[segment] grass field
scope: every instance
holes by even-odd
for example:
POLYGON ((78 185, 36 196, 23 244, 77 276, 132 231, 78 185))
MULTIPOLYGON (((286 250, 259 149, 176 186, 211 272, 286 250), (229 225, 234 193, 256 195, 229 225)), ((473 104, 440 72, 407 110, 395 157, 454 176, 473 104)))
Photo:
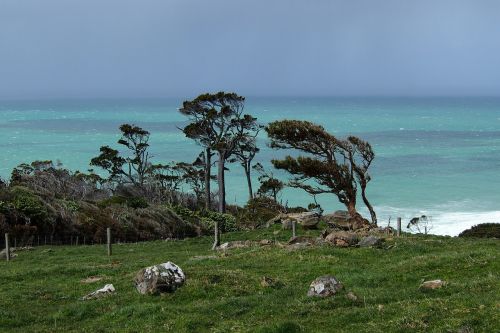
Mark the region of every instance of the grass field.
MULTIPOLYGON (((215 254, 209 250, 212 239, 208 237, 175 241, 161 241, 113 246, 113 257, 107 257, 104 246, 54 247, 39 247, 32 251, 19 252, 19 256, 10 262, 0 261, 0 332, 296 332, 500 332, 500 244, 498 240, 461 239, 431 236, 414 236, 387 240, 388 249, 315 247, 292 252, 276 246, 243 248, 216 254, 218 258, 195 258, 215 254), (174 293, 160 296, 143 296, 134 291, 133 278, 142 267, 173 260, 187 275, 187 283, 174 293), (345 291, 334 297, 325 299, 309 298, 306 294, 310 282, 317 277, 326 274, 336 275, 345 286, 345 291), (82 301, 80 297, 111 282, 117 290, 116 294, 99 300, 82 301), (418 290, 422 280, 443 279, 449 283, 443 289, 426 291, 418 290), (279 280, 283 286, 274 288, 260 286, 260 280, 265 275, 279 280), (103 276, 103 280, 88 285, 80 281, 90 276, 103 276), (350 290, 360 297, 355 303, 344 296, 350 290)), ((250 239, 269 239, 286 240, 290 235, 285 231, 274 233, 270 230, 223 234, 223 240, 250 239)))

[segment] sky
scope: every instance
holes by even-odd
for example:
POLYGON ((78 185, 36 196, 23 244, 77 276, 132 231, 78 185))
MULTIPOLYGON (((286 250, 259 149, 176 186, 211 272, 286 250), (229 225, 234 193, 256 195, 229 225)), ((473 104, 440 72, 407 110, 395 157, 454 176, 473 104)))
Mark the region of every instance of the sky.
POLYGON ((0 0, 0 99, 190 97, 205 92, 224 90, 250 96, 468 96, 500 95, 500 0, 195 0, 0 0))

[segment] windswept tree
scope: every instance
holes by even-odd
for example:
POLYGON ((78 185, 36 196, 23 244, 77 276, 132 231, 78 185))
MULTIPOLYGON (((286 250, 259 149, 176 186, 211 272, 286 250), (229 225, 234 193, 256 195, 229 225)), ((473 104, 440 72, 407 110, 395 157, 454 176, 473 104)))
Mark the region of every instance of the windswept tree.
POLYGON ((366 193, 366 188, 368 183, 371 179, 368 170, 375 157, 375 154, 370 144, 357 137, 349 136, 345 144, 346 150, 348 151, 351 168, 354 172, 361 189, 361 196, 364 203, 370 212, 372 223, 377 224, 377 218, 373 207, 367 198, 366 193))
MULTIPOLYGON (((254 131, 257 125, 256 118, 246 114, 243 114, 245 98, 234 93, 219 92, 215 94, 204 94, 191 101, 185 101, 179 111, 190 119, 190 123, 182 130, 187 137, 193 139, 200 145, 205 148, 206 168, 205 190, 208 201, 210 194, 209 188, 210 184, 210 168, 211 162, 210 158, 213 151, 217 152, 218 158, 218 171, 217 175, 218 187, 218 201, 219 199, 218 211, 224 214, 226 209, 225 194, 225 164, 234 152, 240 142, 254 131)), ((215 223, 215 238, 214 247, 219 245, 220 241, 219 236, 219 228, 218 223, 215 223)))
POLYGON ((91 160, 90 165, 100 167, 108 172, 108 181, 120 184, 131 184, 142 187, 145 183, 146 179, 152 170, 152 166, 150 162, 150 156, 148 151, 149 145, 149 132, 135 125, 124 124, 119 127, 122 135, 118 143, 128 149, 130 155, 126 157, 122 157, 119 151, 108 146, 102 146, 100 149, 100 155, 91 160))
POLYGON ((347 140, 340 140, 326 131, 323 127, 307 121, 284 120, 271 123, 265 128, 271 141, 270 146, 277 149, 296 149, 308 155, 295 157, 287 156, 281 160, 272 160, 273 165, 277 168, 289 172, 293 177, 288 185, 292 187, 300 188, 312 195, 327 193, 335 194, 340 202, 345 205, 351 217, 362 220, 356 209, 357 191, 358 187, 357 180, 363 178, 365 182, 364 188, 369 180, 367 172, 374 155, 366 156, 365 164, 361 152, 368 153, 368 148, 362 140, 352 137, 347 140))
POLYGON ((260 183, 260 186, 257 192, 258 195, 266 197, 271 197, 276 203, 277 201, 279 192, 281 192, 286 185, 280 180, 274 177, 273 173, 265 170, 261 163, 256 163, 253 167, 259 174, 258 179, 260 183))

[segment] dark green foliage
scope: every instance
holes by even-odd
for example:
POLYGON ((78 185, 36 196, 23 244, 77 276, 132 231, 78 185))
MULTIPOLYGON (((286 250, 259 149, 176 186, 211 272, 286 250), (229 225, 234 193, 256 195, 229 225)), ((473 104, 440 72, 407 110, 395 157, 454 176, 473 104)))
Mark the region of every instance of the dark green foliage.
POLYGON ((147 208, 148 204, 145 198, 141 197, 132 197, 116 196, 116 195, 101 201, 98 204, 99 207, 104 208, 108 207, 112 205, 123 205, 132 208, 147 208))
POLYGON ((149 132, 135 125, 124 124, 120 126, 122 136, 117 143, 127 148, 129 153, 126 157, 122 157, 118 150, 103 145, 100 149, 100 155, 91 160, 90 165, 99 167, 108 172, 108 182, 115 182, 119 184, 126 184, 126 183, 143 186, 147 178, 151 171, 151 164, 149 161, 149 132))
POLYGON ((202 223, 208 230, 213 230, 216 222, 219 223, 220 228, 221 232, 226 232, 237 231, 236 219, 233 215, 229 214, 216 212, 212 211, 204 211, 202 215, 202 223))
MULTIPOLYGON (((190 119, 190 123, 182 130, 187 137, 194 140, 206 150, 205 158, 206 190, 205 194, 206 200, 206 209, 210 210, 210 196, 209 183, 211 162, 210 164, 211 151, 216 151, 218 155, 217 169, 218 193, 218 212, 226 213, 225 171, 226 171, 225 163, 237 150, 243 148, 250 138, 254 137, 259 128, 255 118, 247 114, 243 114, 245 98, 234 93, 219 92, 215 94, 204 94, 191 101, 185 101, 179 111, 190 119)), ((214 248, 220 244, 220 233, 218 221, 214 221, 214 248)), ((251 193, 251 182, 248 187, 251 193)), ((246 169, 250 169, 245 161, 246 169)), ((249 156, 244 156, 247 161, 249 156)))
POLYGON ((11 205, 12 203, 12 208, 19 212, 21 217, 26 220, 35 225, 43 226, 43 225, 52 221, 47 207, 41 199, 41 198, 36 195, 28 189, 20 186, 14 186, 10 191, 12 198, 11 205))
POLYGON ((238 210, 237 214, 238 224, 245 228, 252 229, 262 227, 264 227, 267 221, 274 217, 281 212, 285 211, 284 207, 273 199, 265 196, 260 196, 262 197, 257 197, 250 200, 247 203, 243 208, 238 210))
POLYGON ((226 232, 235 231, 238 229, 237 225, 237 221, 235 217, 230 214, 220 213, 212 211, 207 211, 203 210, 199 211, 194 211, 182 206, 173 206, 172 209, 181 217, 185 220, 200 226, 204 230, 214 231, 214 226, 216 222, 220 224, 219 225, 221 232, 226 232))
POLYGON ((273 173, 265 170, 261 163, 257 163, 252 167, 260 174, 258 178, 261 185, 260 186, 257 193, 260 196, 264 196, 271 197, 277 203, 279 193, 283 190, 285 186, 282 181, 274 177, 273 173))
POLYGON ((482 223, 484 224, 479 224, 472 227, 463 231, 459 235, 459 237, 466 237, 489 238, 500 238, 500 223, 482 223))
POLYGON ((148 208, 149 205, 145 198, 141 197, 135 197, 133 198, 129 198, 127 202, 127 205, 132 208, 138 209, 139 208, 148 208))
POLYGON ((356 210, 358 183, 361 188, 363 200, 370 211, 373 223, 376 223, 376 216, 371 205, 368 201, 365 194, 366 185, 371 179, 368 173, 368 169, 372 162, 374 155, 369 143, 355 137, 349 137, 345 140, 341 140, 330 134, 321 126, 307 121, 284 120, 270 123, 265 129, 271 141, 270 146, 277 149, 296 149, 307 155, 295 157, 287 156, 281 160, 272 160, 273 166, 286 171, 293 176, 289 183, 290 186, 300 188, 312 195, 331 193, 337 196, 338 200, 345 205, 351 216, 360 217, 356 210))
POLYGON ((244 104, 245 98, 234 93, 219 92, 215 94, 203 94, 191 101, 185 101, 179 110, 183 115, 187 116, 190 122, 183 130, 184 134, 189 138, 194 140, 203 147, 218 153, 218 174, 217 176, 219 188, 219 211, 225 213, 225 182, 224 184, 225 161, 231 157, 238 149, 244 147, 250 137, 254 137, 259 127, 256 122, 256 118, 243 113, 244 104))

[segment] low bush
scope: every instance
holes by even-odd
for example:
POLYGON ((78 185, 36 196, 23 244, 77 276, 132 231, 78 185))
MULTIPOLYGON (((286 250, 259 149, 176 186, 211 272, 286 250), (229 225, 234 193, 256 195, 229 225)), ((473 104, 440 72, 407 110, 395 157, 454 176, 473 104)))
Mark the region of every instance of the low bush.
POLYGON ((459 234, 459 237, 466 237, 489 238, 500 238, 500 223, 482 223, 484 224, 479 224, 465 230, 459 234))

